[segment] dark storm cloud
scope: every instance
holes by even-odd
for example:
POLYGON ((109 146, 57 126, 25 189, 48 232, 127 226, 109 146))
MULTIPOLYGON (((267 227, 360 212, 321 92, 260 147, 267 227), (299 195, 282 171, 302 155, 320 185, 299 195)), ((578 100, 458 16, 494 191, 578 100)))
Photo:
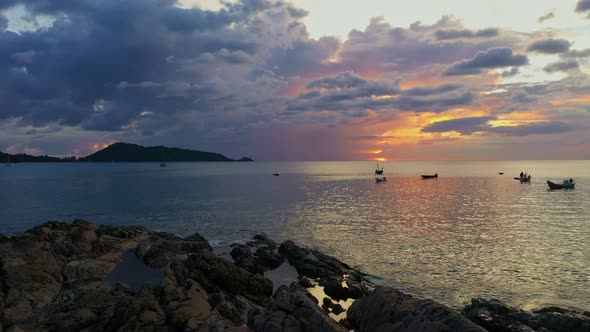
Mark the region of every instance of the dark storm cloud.
POLYGON ((497 47, 495 48, 491 48, 486 51, 479 51, 475 56, 470 59, 463 60, 452 65, 444 74, 448 76, 461 75, 472 75, 481 73, 482 69, 490 69, 513 66, 514 67, 528 64, 528 59, 526 55, 514 55, 512 49, 507 47, 497 47))
POLYGON ((562 60, 564 61, 560 61, 549 64, 548 65, 544 67, 544 71, 548 72, 567 71, 579 68, 579 63, 575 60, 562 60))
POLYGON ((568 40, 564 39, 546 39, 537 41, 530 45, 527 49, 529 51, 542 53, 547 54, 555 54, 567 52, 572 44, 568 40))
POLYGON ((489 121, 497 119, 495 116, 483 116, 481 117, 469 117, 436 122, 422 129, 423 132, 457 132, 463 135, 469 135, 477 132, 481 132, 497 134, 509 136, 524 136, 540 134, 552 134, 568 132, 574 129, 570 124, 558 121, 537 123, 513 126, 505 126, 493 127, 488 124, 489 121))
POLYGON ((554 12, 550 12, 538 18, 537 21, 538 23, 542 23, 555 17, 555 16, 554 12))
POLYGON ((342 61, 348 68, 360 73, 377 71, 386 71, 411 72, 415 70, 422 70, 426 66, 443 63, 451 63, 471 56, 480 50, 516 44, 518 39, 513 35, 503 35, 493 29, 480 30, 480 35, 499 33, 493 38, 462 38, 442 40, 437 39, 437 31, 465 31, 461 22, 451 17, 445 16, 433 25, 423 25, 419 22, 414 23, 408 29, 393 27, 381 18, 374 18, 364 31, 355 30, 351 31, 338 54, 342 61))
POLYGON ((454 83, 452 84, 446 84, 434 87, 419 87, 402 91, 402 94, 408 96, 427 96, 435 94, 439 94, 454 91, 458 89, 465 87, 463 84, 458 84, 454 83))
POLYGON ((590 12, 590 0, 579 0, 577 3, 575 10, 575 11, 579 13, 583 13, 590 12))
POLYGON ((457 30, 453 29, 445 30, 437 30, 435 34, 438 40, 446 40, 462 38, 485 38, 498 36, 499 32, 497 28, 488 28, 485 29, 474 31, 466 29, 457 30))
MULTIPOLYGON (((216 12, 198 9, 184 9, 175 7, 175 1, 159 0, 142 0, 64 1, 32 0, 23 3, 32 14, 52 15, 55 21, 51 26, 35 31, 16 33, 4 29, 6 21, 2 15, 0 36, 0 120, 17 117, 25 124, 40 126, 52 122, 81 127, 91 130, 120 131, 140 125, 145 121, 141 115, 152 113, 165 118, 177 113, 204 112, 231 109, 239 105, 252 105, 242 99, 265 100, 279 85, 269 86, 264 74, 255 73, 255 63, 261 61, 261 52, 285 41, 272 39, 260 40, 256 34, 272 34, 272 29, 261 20, 251 20, 256 15, 274 15, 287 24, 296 22, 289 13, 302 17, 303 13, 280 1, 246 0, 231 4, 216 12), (233 96, 243 93, 241 103, 233 96), (264 90, 256 91, 253 82, 264 90)), ((0 4, 4 9, 18 1, 0 4)), ((308 40, 304 34, 294 39, 308 40)))
POLYGON ((6 29, 8 25, 8 21, 6 17, 1 13, 0 14, 0 32, 2 32, 6 29))
POLYGON ((487 122, 496 118, 493 116, 483 116, 481 117, 470 117, 448 120, 436 122, 422 129, 423 132, 448 132, 453 131, 458 132, 464 135, 470 134, 474 132, 483 131, 487 128, 487 122))

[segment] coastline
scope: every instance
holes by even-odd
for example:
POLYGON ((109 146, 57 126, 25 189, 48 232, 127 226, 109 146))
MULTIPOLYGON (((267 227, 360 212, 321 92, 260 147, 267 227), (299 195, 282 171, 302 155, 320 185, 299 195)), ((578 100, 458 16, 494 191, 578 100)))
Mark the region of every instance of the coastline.
POLYGON ((552 307, 529 312, 510 307, 497 300, 476 298, 460 312, 428 299, 418 299, 393 288, 376 286, 367 279, 365 274, 332 257, 315 250, 301 247, 289 240, 279 244, 263 234, 255 235, 250 242, 214 250, 206 239, 196 233, 184 238, 138 226, 97 226, 82 219, 71 223, 49 222, 33 228, 20 235, 9 238, 0 234, 0 331, 37 330, 173 330, 336 331, 359 330, 431 331, 529 331, 541 329, 548 331, 588 331, 590 327, 590 312, 552 307))

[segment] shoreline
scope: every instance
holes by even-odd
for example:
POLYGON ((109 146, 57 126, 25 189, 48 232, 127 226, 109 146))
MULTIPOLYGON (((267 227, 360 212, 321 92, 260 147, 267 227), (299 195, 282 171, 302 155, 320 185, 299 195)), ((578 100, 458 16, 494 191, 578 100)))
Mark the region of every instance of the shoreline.
POLYGON ((208 241, 197 233, 184 238, 138 226, 95 225, 82 219, 71 223, 49 222, 9 238, 0 234, 0 331, 37 330, 192 330, 279 331, 284 330, 305 331, 390 330, 403 331, 426 330, 472 331, 531 330, 544 329, 548 331, 590 331, 590 312, 552 307, 529 312, 508 306, 498 300, 477 298, 459 312, 433 300, 417 298, 390 287, 377 286, 367 279, 367 275, 334 258, 317 250, 301 247, 289 240, 278 244, 263 234, 258 234, 245 244, 235 244, 222 248, 212 248, 208 241))

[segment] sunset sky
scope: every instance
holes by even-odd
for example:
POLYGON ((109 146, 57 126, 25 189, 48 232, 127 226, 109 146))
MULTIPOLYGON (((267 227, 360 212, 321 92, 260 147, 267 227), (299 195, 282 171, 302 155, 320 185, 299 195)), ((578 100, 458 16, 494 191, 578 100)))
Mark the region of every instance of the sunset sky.
POLYGON ((515 0, 507 1, 440 0, 389 1, 296 0, 290 1, 252 0, 231 1, 205 0, 1 0, 0 5, 0 152, 83 156, 116 141, 180 147, 219 152, 231 157, 250 156, 257 160, 465 160, 524 159, 590 159, 590 0, 515 0))

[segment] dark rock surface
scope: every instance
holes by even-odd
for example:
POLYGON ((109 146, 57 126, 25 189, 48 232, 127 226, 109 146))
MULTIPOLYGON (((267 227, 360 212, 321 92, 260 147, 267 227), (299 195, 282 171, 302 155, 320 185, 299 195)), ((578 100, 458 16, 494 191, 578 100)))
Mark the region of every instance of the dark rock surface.
POLYGON ((565 332, 566 331, 590 331, 590 313, 584 312, 554 307, 545 308, 532 312, 528 312, 515 308, 511 307, 496 299, 492 299, 488 300, 480 298, 475 298, 463 309, 464 313, 467 318, 491 331, 508 331, 512 332, 543 331, 565 332))
POLYGON ((257 235, 245 245, 233 245, 231 253, 234 263, 215 254, 206 239, 197 234, 184 238, 138 226, 123 227, 103 225, 98 227, 86 221, 76 220, 72 223, 48 222, 12 238, 0 237, 0 331, 322 331, 484 331, 478 324, 492 331, 590 331, 590 313, 552 307, 529 313, 509 307, 497 300, 476 299, 463 311, 466 317, 432 300, 421 300, 387 287, 375 288, 362 273, 335 259, 318 251, 300 247, 289 240, 279 245, 263 234, 257 235), (261 274, 282 264, 286 259, 297 271, 290 285, 281 285, 273 294, 273 282, 261 274), (347 312, 348 316, 342 320, 343 307, 337 301, 357 298, 347 312), (123 278, 118 270, 137 277, 138 282, 123 278), (149 280, 145 268, 157 272, 149 280), (338 323, 332 318, 340 314, 338 323))
POLYGON ((355 329, 359 331, 455 331, 473 331, 486 331, 482 328, 451 309, 434 301, 418 299, 389 287, 378 287, 372 294, 357 301, 348 309, 348 320, 355 329))

